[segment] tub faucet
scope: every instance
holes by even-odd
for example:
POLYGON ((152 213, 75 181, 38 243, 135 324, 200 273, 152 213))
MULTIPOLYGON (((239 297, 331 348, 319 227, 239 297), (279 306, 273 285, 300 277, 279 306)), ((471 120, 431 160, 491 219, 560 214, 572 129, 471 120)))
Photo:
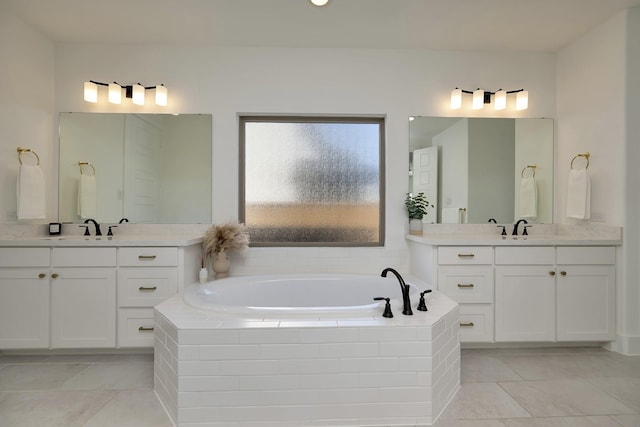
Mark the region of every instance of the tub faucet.
POLYGON ((528 224, 527 220, 525 219, 519 219, 514 225, 514 227, 512 233, 513 236, 517 236, 518 234, 518 228, 520 224, 521 223, 528 224))
POLYGON ((413 315, 409 294, 410 287, 396 270, 392 268, 385 268, 380 275, 383 277, 387 277, 387 273, 390 272, 394 274, 398 280, 401 288, 403 301, 403 309, 402 314, 407 315, 413 315))
POLYGON ((84 222, 84 224, 93 223, 95 227, 95 235, 98 236, 102 236, 102 231, 101 233, 100 225, 93 219, 86 219, 84 222))

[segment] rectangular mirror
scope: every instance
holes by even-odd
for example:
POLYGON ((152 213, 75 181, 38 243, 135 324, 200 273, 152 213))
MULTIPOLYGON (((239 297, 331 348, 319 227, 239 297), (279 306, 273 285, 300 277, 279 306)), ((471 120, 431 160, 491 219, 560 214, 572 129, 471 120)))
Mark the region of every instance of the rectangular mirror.
POLYGON ((512 223, 523 217, 530 223, 553 223, 553 174, 554 132, 552 119, 472 118, 414 117, 409 119, 410 149, 409 192, 415 194, 423 192, 433 207, 422 220, 427 223, 486 223, 493 218, 498 223, 512 223))
POLYGON ((211 223, 211 202, 212 198, 211 171, 212 115, 191 114, 183 115, 161 114, 71 113, 61 113, 59 131, 59 222, 81 222, 90 217, 100 222, 117 222, 123 217, 134 223, 180 224, 195 223, 211 223))

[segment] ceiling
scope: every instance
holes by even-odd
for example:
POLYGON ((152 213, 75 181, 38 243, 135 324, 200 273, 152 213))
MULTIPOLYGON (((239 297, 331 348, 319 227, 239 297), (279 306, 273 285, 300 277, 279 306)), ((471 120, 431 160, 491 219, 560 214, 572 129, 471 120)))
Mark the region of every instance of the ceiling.
POLYGON ((0 0, 0 5, 5 5, 20 18, 55 42, 66 43, 139 43, 183 44, 204 43, 217 46, 261 46, 416 49, 555 52, 626 7, 640 5, 640 0, 330 0, 326 7, 313 7, 308 0, 16 0, 0 0))

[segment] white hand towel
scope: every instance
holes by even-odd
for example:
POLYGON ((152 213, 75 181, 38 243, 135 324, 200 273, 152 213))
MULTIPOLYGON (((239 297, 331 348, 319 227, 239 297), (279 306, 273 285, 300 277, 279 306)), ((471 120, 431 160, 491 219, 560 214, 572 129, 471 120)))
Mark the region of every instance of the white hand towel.
POLYGON ((567 206, 566 213, 568 218, 585 219, 590 219, 590 177, 587 169, 571 169, 570 172, 568 181, 567 206))
POLYGON ((21 164, 19 169, 19 173, 17 181, 17 216, 19 220, 34 219, 44 219, 46 216, 46 208, 45 185, 44 176, 40 167, 36 165, 21 164))
POLYGON ((82 174, 80 176, 78 194, 78 214, 82 219, 93 218, 95 219, 97 211, 97 206, 96 183, 95 176, 82 174))
POLYGON ((520 188, 520 218, 530 218, 532 219, 537 217, 537 187, 535 178, 531 177, 525 177, 521 179, 520 188))

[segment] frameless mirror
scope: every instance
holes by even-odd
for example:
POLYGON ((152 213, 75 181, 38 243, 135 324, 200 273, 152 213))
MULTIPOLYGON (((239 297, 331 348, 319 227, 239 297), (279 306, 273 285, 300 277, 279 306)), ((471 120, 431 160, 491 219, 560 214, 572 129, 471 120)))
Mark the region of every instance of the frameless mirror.
POLYGON ((553 119, 467 118, 415 117, 409 120, 410 148, 409 192, 416 194, 422 191, 433 206, 422 221, 429 223, 487 223, 492 217, 499 223, 512 223, 522 217, 533 223, 553 223, 553 119))
POLYGON ((89 217, 102 222, 117 222, 123 217, 135 223, 180 224, 187 223, 210 223, 212 191, 211 180, 211 153, 212 115, 189 114, 185 115, 157 114, 74 113, 61 113, 59 131, 60 144, 59 155, 59 222, 80 222, 89 217))

